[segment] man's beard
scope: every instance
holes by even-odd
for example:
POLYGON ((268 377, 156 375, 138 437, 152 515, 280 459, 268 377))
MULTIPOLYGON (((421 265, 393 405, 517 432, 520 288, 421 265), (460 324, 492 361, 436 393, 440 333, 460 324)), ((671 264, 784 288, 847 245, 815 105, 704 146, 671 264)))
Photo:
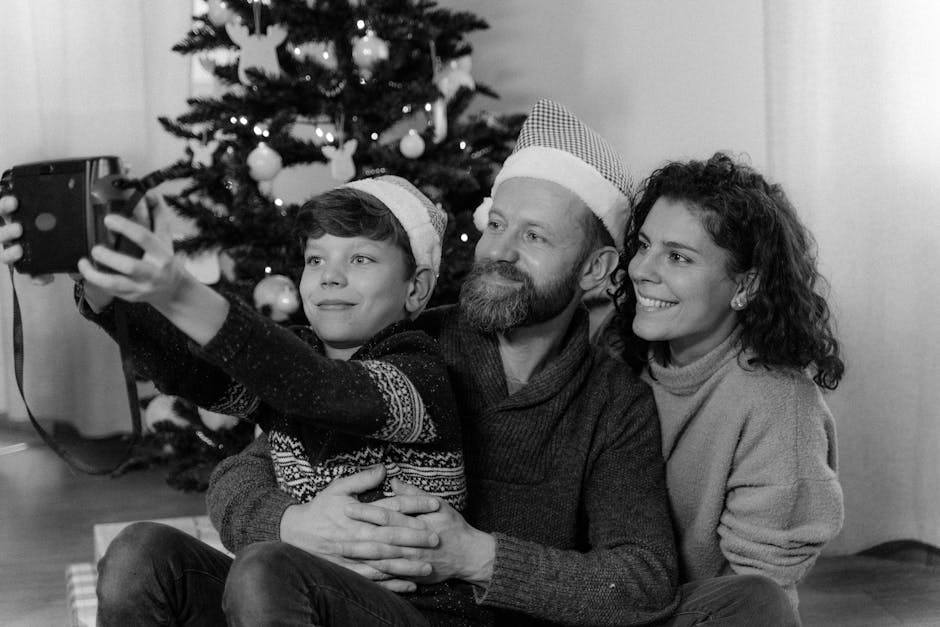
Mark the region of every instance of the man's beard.
POLYGON ((510 263, 498 261, 476 263, 462 285, 459 301, 460 310, 466 321, 479 331, 485 333, 504 333, 515 328, 537 324, 551 319, 560 314, 572 302, 578 281, 577 267, 567 275, 554 280, 542 287, 537 287, 531 277, 510 263), (486 280, 486 276, 491 273, 522 284, 518 286, 491 285, 486 280))

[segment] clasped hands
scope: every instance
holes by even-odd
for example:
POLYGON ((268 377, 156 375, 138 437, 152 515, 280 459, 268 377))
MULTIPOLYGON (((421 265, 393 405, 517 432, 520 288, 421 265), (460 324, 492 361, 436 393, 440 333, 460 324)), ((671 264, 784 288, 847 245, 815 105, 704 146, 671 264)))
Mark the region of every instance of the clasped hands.
POLYGON ((410 592, 416 588, 416 583, 434 583, 449 579, 459 579, 486 587, 492 574, 495 541, 490 535, 474 528, 446 501, 396 479, 391 482, 395 495, 370 503, 360 503, 355 495, 380 486, 385 478, 385 466, 376 465, 353 475, 336 479, 309 503, 288 507, 281 521, 280 532, 283 541, 347 568, 395 592, 410 592))

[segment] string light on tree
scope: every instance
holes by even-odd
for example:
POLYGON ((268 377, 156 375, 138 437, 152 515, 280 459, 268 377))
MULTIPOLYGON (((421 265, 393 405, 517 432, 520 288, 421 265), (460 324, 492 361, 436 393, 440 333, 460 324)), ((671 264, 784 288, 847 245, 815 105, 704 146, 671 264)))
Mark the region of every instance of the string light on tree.
POLYGON ((328 70, 335 71, 338 66, 338 62, 335 51, 335 46, 333 42, 312 41, 301 44, 293 45, 288 47, 292 56, 302 62, 313 62, 328 70))

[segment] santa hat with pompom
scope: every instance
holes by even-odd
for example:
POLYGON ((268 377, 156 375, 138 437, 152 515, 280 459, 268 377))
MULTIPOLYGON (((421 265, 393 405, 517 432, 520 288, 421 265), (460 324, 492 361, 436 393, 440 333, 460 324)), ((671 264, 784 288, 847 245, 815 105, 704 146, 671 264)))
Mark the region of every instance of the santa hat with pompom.
POLYGON ((355 189, 373 196, 385 205, 403 227, 408 236, 411 249, 417 265, 431 268, 436 282, 440 266, 443 239, 447 222, 447 214, 412 184, 400 177, 388 175, 363 179, 344 184, 340 187, 355 189))
POLYGON ((554 182, 577 195, 602 222, 620 248, 629 211, 629 178, 622 160, 610 144, 561 105, 548 99, 538 101, 521 129, 514 151, 506 160, 494 181, 490 196, 474 212, 474 223, 481 232, 486 225, 493 196, 501 183, 509 179, 524 177, 554 182))

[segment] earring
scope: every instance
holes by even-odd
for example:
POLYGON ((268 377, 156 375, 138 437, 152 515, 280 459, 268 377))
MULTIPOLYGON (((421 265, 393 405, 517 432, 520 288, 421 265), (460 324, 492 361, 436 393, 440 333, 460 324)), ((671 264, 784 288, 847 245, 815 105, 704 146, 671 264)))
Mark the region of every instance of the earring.
POLYGON ((746 305, 746 303, 743 298, 739 294, 732 299, 730 304, 732 309, 736 311, 740 311, 744 309, 746 305))

